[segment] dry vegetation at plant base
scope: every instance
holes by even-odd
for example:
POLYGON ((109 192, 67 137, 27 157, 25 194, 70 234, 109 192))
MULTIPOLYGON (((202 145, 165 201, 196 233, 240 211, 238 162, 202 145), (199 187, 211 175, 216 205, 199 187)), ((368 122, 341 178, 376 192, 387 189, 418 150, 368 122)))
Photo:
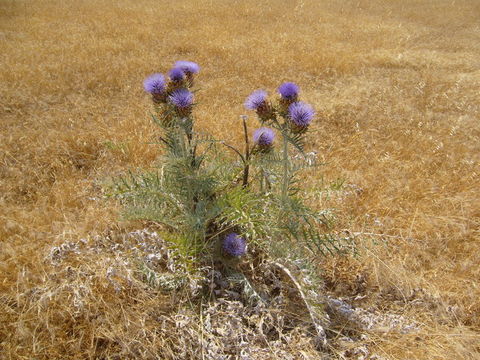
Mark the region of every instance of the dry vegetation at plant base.
MULTIPOLYGON (((52 246, 98 234, 117 234, 139 228, 140 224, 119 222, 116 205, 102 198, 102 185, 113 174, 151 165, 158 155, 156 147, 148 144, 158 131, 149 121, 150 102, 140 84, 148 74, 169 68, 176 59, 194 60, 202 66, 197 122, 211 133, 234 142, 241 141, 239 114, 245 113, 241 103, 256 88, 274 89, 283 81, 296 81, 303 90, 302 96, 319 110, 309 146, 327 164, 304 179, 317 207, 333 209, 337 217, 336 230, 354 232, 362 249, 361 257, 318 259, 325 281, 325 291, 344 297, 361 295, 356 305, 386 310, 412 318, 421 325, 418 331, 405 334, 393 332, 371 334, 367 344, 372 351, 388 359, 476 359, 480 357, 479 183, 480 137, 479 111, 480 67, 480 4, 476 1, 249 1, 138 1, 115 2, 5 1, 0 2, 0 208, 0 353, 2 358, 97 358, 123 352, 125 357, 161 353, 167 358, 177 335, 159 332, 155 317, 176 312, 175 304, 140 286, 124 284, 126 290, 117 293, 105 273, 115 263, 115 255, 70 256, 61 266, 52 265, 48 257, 52 246), (340 179, 346 182, 340 187, 330 186, 340 179)), ((300 349, 292 339, 291 350, 300 357, 300 349)))

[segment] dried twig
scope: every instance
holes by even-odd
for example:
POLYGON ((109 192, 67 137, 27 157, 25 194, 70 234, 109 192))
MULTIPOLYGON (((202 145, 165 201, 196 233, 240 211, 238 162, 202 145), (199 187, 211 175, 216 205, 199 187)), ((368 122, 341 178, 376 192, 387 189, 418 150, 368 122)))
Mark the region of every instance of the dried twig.
POLYGON ((317 333, 316 341, 316 345, 321 348, 325 347, 327 343, 326 334, 324 329, 319 320, 317 315, 308 302, 304 293, 300 285, 296 279, 292 274, 288 268, 281 264, 277 262, 273 262, 272 264, 284 273, 290 280, 295 286, 299 294, 299 296, 302 300, 307 310, 313 325, 317 333))

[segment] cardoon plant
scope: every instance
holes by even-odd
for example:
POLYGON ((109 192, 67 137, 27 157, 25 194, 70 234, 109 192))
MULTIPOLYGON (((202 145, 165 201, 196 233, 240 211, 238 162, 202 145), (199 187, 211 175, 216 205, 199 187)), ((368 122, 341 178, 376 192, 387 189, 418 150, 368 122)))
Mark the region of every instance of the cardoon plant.
POLYGON ((240 148, 197 131, 194 119, 194 92, 191 88, 200 69, 198 64, 188 61, 177 61, 169 72, 167 79, 159 72, 150 76, 144 81, 145 91, 151 94, 155 106, 152 118, 161 127, 161 134, 156 137, 163 148, 163 155, 157 170, 121 179, 117 184, 117 193, 128 207, 127 213, 130 217, 149 220, 162 225, 185 254, 200 259, 204 257, 249 258, 247 248, 271 249, 289 240, 300 248, 315 249, 322 253, 336 246, 336 239, 320 232, 327 222, 320 214, 306 206, 299 194, 297 174, 302 168, 311 164, 294 159, 291 155, 292 150, 304 157, 304 141, 315 114, 313 107, 299 100, 299 87, 291 82, 281 84, 278 89, 280 97, 270 102, 266 90, 256 90, 249 95, 244 104, 246 109, 255 111, 262 126, 256 129, 250 140, 246 115, 242 116, 244 147, 240 148), (280 139, 282 146, 277 147, 275 143, 276 134, 280 139))

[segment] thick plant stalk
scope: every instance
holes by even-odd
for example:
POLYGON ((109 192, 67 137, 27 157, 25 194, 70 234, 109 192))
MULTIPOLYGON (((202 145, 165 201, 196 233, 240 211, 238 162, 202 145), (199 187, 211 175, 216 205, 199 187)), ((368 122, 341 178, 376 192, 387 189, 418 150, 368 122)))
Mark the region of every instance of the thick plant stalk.
POLYGON ((288 147, 288 142, 285 136, 283 136, 283 173, 282 194, 282 200, 286 200, 288 196, 288 184, 289 168, 288 147))
POLYGON ((250 151, 249 146, 249 141, 247 128, 246 121, 246 117, 242 116, 245 140, 245 158, 243 178, 243 188, 247 187, 248 183, 249 171, 250 151))

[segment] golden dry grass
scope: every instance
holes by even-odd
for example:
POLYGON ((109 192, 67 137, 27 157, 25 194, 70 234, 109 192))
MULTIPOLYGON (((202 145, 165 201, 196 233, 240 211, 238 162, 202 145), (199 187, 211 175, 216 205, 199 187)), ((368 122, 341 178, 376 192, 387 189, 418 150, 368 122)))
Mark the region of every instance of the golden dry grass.
MULTIPOLYGON (((106 314, 103 322, 90 326, 91 318, 76 319, 65 307, 69 292, 53 298, 48 307, 27 307, 29 290, 53 285, 50 266, 43 260, 53 244, 132 225, 119 222, 115 205, 101 200, 101 184, 113 174, 150 165, 157 155, 157 148, 147 144, 156 130, 148 120, 149 101, 140 84, 149 73, 167 70, 175 59, 196 60, 202 67, 197 111, 198 123, 216 135, 236 142, 244 97, 257 88, 275 89, 283 80, 295 81, 302 87, 304 99, 314 104, 319 114, 310 143, 327 165, 305 182, 312 188, 339 178, 362 189, 358 195, 337 199, 318 196, 318 207, 335 207, 339 220, 336 228, 358 233, 358 240, 367 246, 360 259, 330 259, 323 269, 333 292, 347 292, 358 276, 366 278, 369 303, 415 317, 423 326, 419 334, 386 334, 374 342, 379 354, 391 359, 480 359, 480 221, 479 163, 480 157, 480 2, 474 0, 336 1, 167 0, 157 1, 26 1, 4 0, 0 2, 0 240, 0 306, 0 354, 2 358, 101 358, 98 341, 128 338, 140 326, 133 321, 159 301, 138 290, 131 297, 119 298, 99 282, 92 279, 97 301, 96 309, 106 314), (420 300, 421 307, 413 305, 412 299, 420 300), (372 237, 378 245, 366 245, 372 237)), ((105 271, 99 259, 85 259, 79 266, 94 274, 105 271)), ((143 345, 153 352, 163 340, 150 336, 143 345)), ((68 282, 68 276, 59 275, 58 283, 68 282)))

